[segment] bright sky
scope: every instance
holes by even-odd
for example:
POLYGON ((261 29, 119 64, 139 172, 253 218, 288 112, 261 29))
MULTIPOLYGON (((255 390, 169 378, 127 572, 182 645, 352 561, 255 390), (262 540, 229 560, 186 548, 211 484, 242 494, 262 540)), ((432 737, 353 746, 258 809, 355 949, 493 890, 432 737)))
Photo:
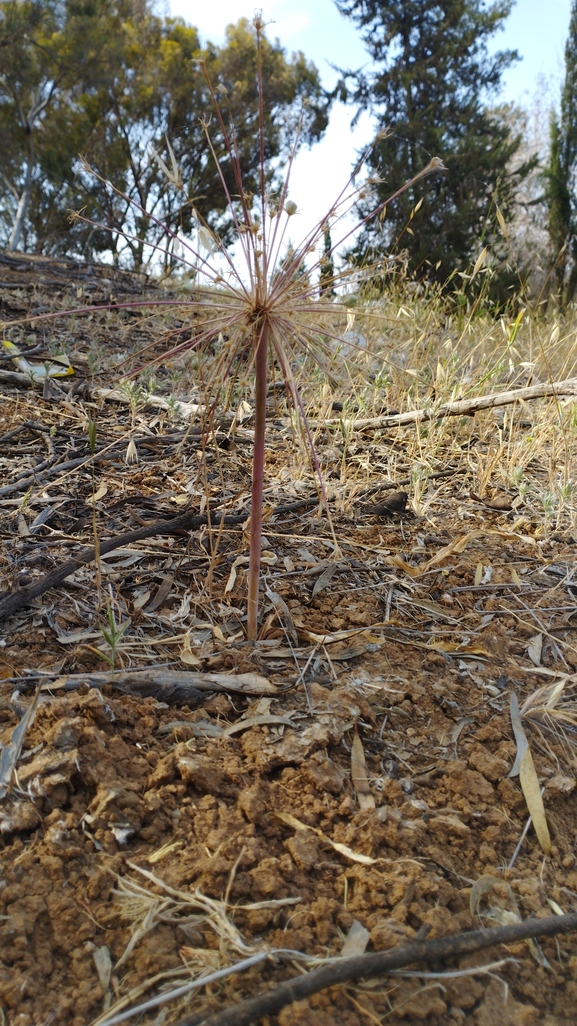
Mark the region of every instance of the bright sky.
MULTIPOLYGON (((563 75, 564 51, 570 18, 571 0, 518 0, 503 30, 495 36, 495 49, 517 49, 522 59, 505 77, 501 100, 529 103, 537 88, 540 74, 550 80, 553 96, 558 95, 563 75)), ((263 17, 271 23, 267 30, 269 38, 277 37, 288 51, 302 50, 318 67, 325 87, 329 88, 336 82, 337 74, 330 66, 357 69, 367 62, 367 55, 353 22, 339 14, 333 0, 261 0, 263 17)), ((346 182, 357 152, 372 137, 370 120, 365 116, 354 130, 349 127, 353 111, 335 104, 326 136, 311 150, 302 151, 295 164, 291 197, 298 203, 300 224, 295 226, 295 242, 323 216, 346 182)), ((252 19, 256 5, 249 0, 164 0, 164 9, 198 27, 202 41, 223 42, 226 26, 244 16, 252 19)))

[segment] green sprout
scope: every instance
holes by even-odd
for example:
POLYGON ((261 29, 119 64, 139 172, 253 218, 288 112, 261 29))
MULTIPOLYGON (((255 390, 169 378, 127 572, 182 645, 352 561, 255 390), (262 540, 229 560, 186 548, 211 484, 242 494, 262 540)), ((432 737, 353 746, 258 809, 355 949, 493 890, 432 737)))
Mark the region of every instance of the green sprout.
POLYGON ((108 628, 102 626, 100 630, 103 637, 110 649, 110 654, 99 650, 101 655, 110 666, 114 675, 118 654, 119 645, 122 639, 132 622, 130 617, 121 624, 117 623, 112 605, 108 604, 107 608, 108 628))

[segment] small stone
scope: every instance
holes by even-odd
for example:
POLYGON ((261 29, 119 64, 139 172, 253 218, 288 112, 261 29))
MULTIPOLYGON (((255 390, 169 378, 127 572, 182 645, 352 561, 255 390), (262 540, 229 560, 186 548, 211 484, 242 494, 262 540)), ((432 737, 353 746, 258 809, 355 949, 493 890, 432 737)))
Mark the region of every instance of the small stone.
POLYGON ((213 760, 202 756, 192 755, 180 757, 177 761, 178 769, 184 782, 193 786, 195 790, 205 793, 218 794, 221 790, 223 782, 223 773, 215 764, 213 760))
POLYGON ((495 866, 498 862, 498 857, 496 851, 487 842, 482 842, 479 848, 479 857, 482 862, 495 866))
POLYGON ((171 752, 166 756, 160 759, 155 768, 148 778, 147 784, 147 788, 150 789, 172 782, 176 774, 176 759, 174 753, 171 752))
POLYGON ((12 804, 4 801, 2 811, 0 814, 0 832, 5 835, 15 833, 32 831, 41 823, 41 817, 34 804, 30 800, 24 801, 16 801, 12 804))
POLYGON ((476 797, 482 800, 494 800, 494 790, 492 786, 484 776, 476 770, 467 769, 463 762, 456 760, 447 766, 446 786, 450 790, 468 798, 476 797))
POLYGON ((470 828, 465 824, 455 815, 446 814, 431 817, 428 822, 429 830, 435 833, 443 835, 444 834, 451 836, 465 837, 470 834, 470 828))

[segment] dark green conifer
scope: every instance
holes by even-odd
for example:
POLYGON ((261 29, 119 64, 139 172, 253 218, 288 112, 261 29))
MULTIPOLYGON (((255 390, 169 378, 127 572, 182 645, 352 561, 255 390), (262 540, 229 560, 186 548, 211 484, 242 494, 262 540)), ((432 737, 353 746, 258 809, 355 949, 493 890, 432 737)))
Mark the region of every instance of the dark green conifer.
POLYGON ((358 72, 345 72, 340 84, 341 97, 376 115, 379 129, 388 129, 375 148, 372 160, 378 176, 370 202, 381 200, 424 168, 432 155, 441 158, 447 169, 404 193, 388 207, 384 221, 368 223, 361 240, 365 260, 384 252, 407 250, 409 272, 443 283, 456 271, 463 271, 484 243, 491 242, 489 226, 496 200, 506 219, 512 210, 516 175, 528 172, 527 164, 511 173, 511 163, 521 139, 511 137, 509 126, 488 103, 497 96, 503 72, 518 58, 516 51, 489 53, 488 42, 509 14, 513 0, 371 0, 335 0, 339 10, 350 17, 360 29, 373 65, 358 72))
POLYGON ((565 304, 573 299, 577 286, 577 46, 577 0, 573 0, 568 39, 565 50, 565 77, 561 99, 560 117, 554 114, 551 119, 549 160, 544 172, 546 198, 548 209, 548 227, 552 250, 554 277, 561 303, 565 304))

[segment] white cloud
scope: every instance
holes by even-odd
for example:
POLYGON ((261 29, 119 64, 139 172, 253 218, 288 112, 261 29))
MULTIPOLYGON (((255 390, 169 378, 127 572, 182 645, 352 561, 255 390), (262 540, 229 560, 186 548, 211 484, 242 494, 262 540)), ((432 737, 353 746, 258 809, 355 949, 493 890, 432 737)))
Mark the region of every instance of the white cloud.
MULTIPOLYGON (((373 137, 374 132, 370 116, 364 115, 353 130, 350 126, 352 111, 339 103, 334 106, 328 128, 323 138, 310 149, 303 148, 296 158, 291 177, 290 196, 297 204, 299 211, 298 222, 295 226, 293 241, 297 242, 304 238, 327 213, 345 188, 358 153, 373 137)), ((355 223, 353 217, 347 217, 333 232, 333 245, 345 235, 355 223)))
MULTIPOLYGON (((239 0, 214 0, 214 2, 205 2, 201 4, 192 0, 170 0, 169 6, 172 15, 182 17, 189 23, 198 28, 203 42, 209 40, 217 44, 223 40, 226 27, 230 24, 236 23, 242 17, 252 20, 258 7, 250 2, 239 2, 239 0)), ((265 23, 275 19, 283 25, 283 35, 285 23, 290 27, 291 15, 286 0, 269 0, 263 7, 263 18, 265 23)), ((276 25, 271 25, 268 30, 269 35, 281 34, 276 25)), ((289 31, 297 31, 303 27, 302 23, 295 28, 289 28, 289 31)))
POLYGON ((302 49, 302 44, 295 40, 293 44, 292 37, 297 36, 309 27, 310 23, 310 17, 303 13, 298 12, 293 12, 272 22, 267 28, 267 36, 272 39, 278 37, 282 45, 294 46, 296 48, 302 49))

